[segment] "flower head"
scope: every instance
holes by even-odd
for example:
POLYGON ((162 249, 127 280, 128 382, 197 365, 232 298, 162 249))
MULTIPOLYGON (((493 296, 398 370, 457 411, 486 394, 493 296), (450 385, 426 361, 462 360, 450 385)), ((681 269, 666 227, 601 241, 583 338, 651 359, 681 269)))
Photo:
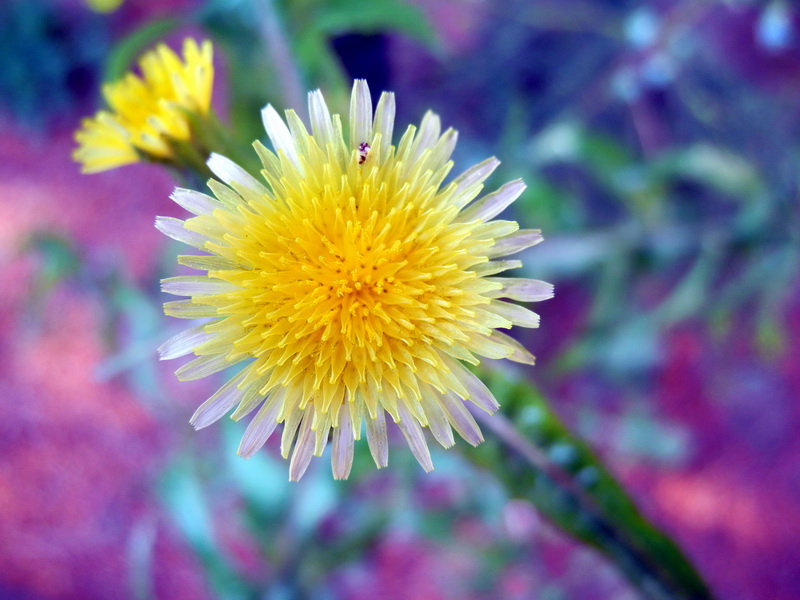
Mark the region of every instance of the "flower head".
POLYGON ((262 115, 274 152, 255 142, 263 166, 263 183, 221 155, 212 155, 208 166, 224 183, 209 181, 214 197, 178 188, 171 197, 195 216, 185 221, 159 216, 156 226, 167 235, 209 253, 179 257, 180 263, 208 274, 164 279, 162 291, 189 298, 165 303, 165 313, 176 317, 212 319, 174 336, 159 349, 163 358, 198 355, 176 372, 180 379, 198 379, 240 362, 245 366, 197 410, 191 421, 196 428, 205 427, 233 409, 236 420, 258 408, 244 434, 238 452, 247 458, 259 449, 282 421, 282 456, 292 455, 289 478, 297 480, 331 437, 333 476, 346 479, 365 422, 367 442, 378 467, 388 464, 386 413, 399 427, 424 470, 433 469, 423 427, 445 448, 454 445, 453 429, 474 446, 482 441, 481 432, 464 404, 468 401, 491 413, 499 407, 491 393, 462 363, 478 364, 478 356, 532 363, 534 358, 518 342, 497 329, 538 326, 538 315, 504 299, 535 301, 552 297, 552 286, 541 281, 494 276, 522 263, 504 258, 542 241, 539 230, 521 230, 514 221, 491 220, 520 195, 525 185, 517 179, 473 202, 499 161, 492 157, 445 184, 457 133, 451 129, 441 133, 439 117, 427 112, 419 129, 409 127, 396 147, 392 145, 395 107, 393 93, 383 93, 374 112, 366 82, 356 80, 351 98, 349 136, 344 136, 340 115, 331 115, 319 90, 309 94, 311 134, 293 111, 287 111, 285 122, 270 105, 262 115))
POLYGON ((144 54, 140 61, 141 77, 129 72, 121 79, 104 85, 103 93, 110 110, 101 110, 94 117, 85 119, 74 137, 79 145, 72 157, 82 164, 83 172, 93 173, 140 161, 144 159, 168 162, 175 160, 176 143, 189 141, 193 135, 193 120, 202 120, 209 114, 213 79, 212 44, 205 40, 200 47, 195 40, 187 38, 183 46, 183 60, 164 44, 144 54))

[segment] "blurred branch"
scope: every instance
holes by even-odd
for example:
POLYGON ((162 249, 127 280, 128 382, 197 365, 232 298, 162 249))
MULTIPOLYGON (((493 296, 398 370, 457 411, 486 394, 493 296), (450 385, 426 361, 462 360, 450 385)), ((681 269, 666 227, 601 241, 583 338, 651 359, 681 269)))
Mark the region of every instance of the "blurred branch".
POLYGON ((284 108, 292 108, 299 111, 305 104, 305 97, 299 75, 299 71, 290 48, 283 25, 272 0, 254 0, 252 4, 257 19, 260 32, 267 51, 272 60, 280 82, 275 88, 281 90, 284 102, 284 108))

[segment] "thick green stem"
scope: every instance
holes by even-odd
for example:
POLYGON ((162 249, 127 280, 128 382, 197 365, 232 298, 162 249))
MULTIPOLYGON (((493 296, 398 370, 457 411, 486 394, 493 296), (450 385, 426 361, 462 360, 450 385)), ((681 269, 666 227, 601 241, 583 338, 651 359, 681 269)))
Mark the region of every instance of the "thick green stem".
POLYGON ((518 383, 510 390, 516 401, 505 398, 513 420, 501 414, 489 415, 478 409, 471 411, 484 429, 494 434, 495 439, 467 453, 468 457, 493 473, 507 488, 509 493, 529 499, 544 515, 565 532, 605 554, 630 581, 639 588, 645 598, 656 600, 711 600, 712 596, 703 581, 675 543, 643 517, 622 487, 583 443, 566 430, 541 397, 524 383, 518 383))

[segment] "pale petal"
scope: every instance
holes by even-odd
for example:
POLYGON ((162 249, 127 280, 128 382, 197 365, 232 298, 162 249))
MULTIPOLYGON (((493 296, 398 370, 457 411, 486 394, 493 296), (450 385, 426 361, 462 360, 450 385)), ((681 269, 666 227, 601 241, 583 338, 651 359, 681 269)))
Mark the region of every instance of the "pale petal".
POLYGON ((222 205, 215 199, 205 194, 192 190, 180 188, 176 188, 170 196, 172 200, 189 212, 196 215, 211 214, 215 209, 222 208, 222 205))
POLYGON ((477 446, 483 441, 483 437, 479 427, 465 406, 462 399, 449 392, 439 397, 441 404, 453 427, 459 434, 464 439, 473 446, 477 446))
POLYGON ((455 148, 458 137, 458 133, 453 128, 446 130, 433 148, 427 162, 427 168, 435 171, 442 167, 450 158, 455 148))
POLYGON ((490 258, 500 257, 514 254, 537 244, 543 240, 540 230, 520 230, 505 237, 497 239, 495 245, 486 251, 486 255, 490 258))
POLYGON ((381 134, 381 149, 380 156, 386 158, 391 145, 396 111, 394 94, 389 92, 382 93, 377 105, 373 126, 374 134, 381 134))
POLYGON ((198 296, 222 294, 231 292, 240 289, 236 286, 227 282, 204 277, 179 276, 163 279, 162 278, 161 287, 162 292, 174 295, 189 296, 198 296))
POLYGON ((466 347, 473 352, 487 358, 496 359, 503 359, 508 357, 513 353, 513 349, 504 344, 501 344, 482 334, 473 332, 469 334, 469 343, 466 347))
POLYGON ((223 370, 239 361, 232 362, 228 361, 226 354, 219 354, 215 355, 207 355, 201 356, 185 364, 176 371, 175 374, 179 380, 184 381, 194 380, 206 377, 210 375, 223 370))
POLYGON ((496 260, 474 265, 468 269, 482 277, 491 275, 512 269, 521 268, 524 264, 518 260, 496 260))
POLYGON ((372 102, 368 86, 366 80, 360 79, 356 79, 354 83, 351 96, 350 113, 350 133, 351 149, 357 149, 361 143, 372 141, 372 102))
POLYGON ((467 390, 469 394, 469 400, 482 409, 491 414, 499 408, 499 404, 491 392, 479 378, 460 363, 454 360, 449 359, 445 359, 447 365, 467 390))
POLYGON ((433 396, 436 392, 429 389, 422 399, 422 405, 428 422, 428 426, 435 439, 445 448, 449 448, 453 446, 455 442, 453 435, 452 429, 444 412, 437 400, 433 396))
POLYGON ((231 213, 237 213, 243 205, 243 198, 241 194, 225 184, 215 179, 209 179, 206 184, 211 190, 219 201, 225 210, 229 213, 228 218, 231 213))
POLYGON ((324 151, 328 144, 334 143, 334 131, 330 113, 320 89, 309 93, 309 111, 312 131, 319 147, 324 151))
MULTIPOLYGON (((283 388, 273 389, 272 392, 262 393, 261 389, 267 380, 267 376, 255 376, 256 368, 252 364, 249 369, 249 382, 243 390, 243 394, 239 402, 239 404, 231 415, 231 420, 238 421, 247 415, 260 405, 267 393, 271 393, 271 397, 275 397, 275 394, 285 394, 287 390, 283 388)), ((278 404, 282 406, 283 402, 278 404)))
POLYGON ((229 260, 213 255, 180 255, 177 262, 182 265, 196 270, 205 271, 218 271, 231 270, 236 268, 235 264, 229 260))
POLYGON ((452 196, 453 200, 453 204, 460 208, 472 200, 479 192, 481 188, 480 184, 487 179, 500 163, 498 159, 491 157, 470 168, 454 180, 456 187, 452 196))
POLYGON ((309 134, 305 125, 295 111, 291 109, 285 111, 285 118, 291 134, 298 146, 298 149, 302 150, 307 140, 309 134))
POLYGON ((348 402, 340 409, 338 427, 333 428, 332 457, 332 468, 334 479, 347 479, 350 473, 353 461, 354 447, 354 440, 349 407, 348 402))
POLYGON ((496 191, 486 196, 472 204, 458 215, 455 220, 458 222, 469 222, 475 220, 480 220, 485 222, 490 220, 499 214, 519 197, 526 188, 523 180, 519 179, 506 184, 496 191))
POLYGON ((238 165, 226 157, 216 153, 212 153, 207 162, 209 169, 221 179, 225 183, 232 186, 236 185, 246 189, 251 190, 259 194, 269 194, 265 187, 242 168, 238 165))
POLYGON ((385 413, 380 408, 375 419, 366 417, 366 427, 367 439, 371 454, 378 468, 382 468, 388 466, 388 442, 385 418, 385 413))
POLYGON ((278 388, 263 404, 246 429, 241 440, 237 453, 244 458, 249 458, 258 451, 272 434, 276 428, 278 423, 277 418, 282 406, 283 392, 284 388, 278 388))
POLYGON ((184 228, 184 221, 171 217, 157 216, 155 222, 155 227, 160 231, 169 237, 193 247, 203 250, 208 239, 204 235, 188 230, 184 228))
POLYGON ((174 317, 187 319, 210 318, 217 317, 217 308, 213 306, 195 304, 188 298, 183 300, 164 302, 164 311, 165 315, 174 317))
POLYGON ((215 334, 205 332, 206 323, 182 331, 172 337, 162 344, 157 350, 161 360, 167 360, 177 358, 183 356, 192 352, 194 348, 214 338, 215 334))
POLYGON ((233 377, 228 381, 215 393, 198 408, 190 419, 190 424, 196 429, 201 429, 210 425, 218 420, 223 416, 240 401, 247 390, 241 390, 237 387, 244 379, 247 373, 246 369, 233 377))
POLYGON ((398 403, 398 411, 400 419, 397 423, 408 443, 411 450, 415 457, 426 472, 433 470, 433 466, 426 440, 422 428, 406 407, 404 401, 400 400, 398 403))
POLYGON ((315 440, 312 429, 313 413, 313 408, 310 404, 305 412, 305 416, 301 425, 299 435, 292 456, 289 469, 289 481, 299 481, 307 469, 313 455, 315 444, 315 440))
POLYGON ((417 127, 413 125, 409 125, 399 141, 395 155, 397 161, 404 164, 409 162, 408 160, 409 156, 415 136, 417 127))
POLYGON ((554 285, 540 280, 521 278, 488 277, 486 280, 502 284, 502 289, 489 291, 485 293, 486 296, 494 298, 508 298, 520 301, 532 302, 546 300, 553 297, 554 293, 554 285))
POLYGON ((433 148, 439 137, 441 130, 441 122, 439 116, 431 111, 427 111, 424 116, 414 141, 411 151, 411 156, 409 160, 409 165, 413 165, 420 157, 426 149, 433 148))
POLYGON ((535 364, 535 357, 519 342, 515 339, 505 334, 495 330, 492 333, 490 337, 496 342, 504 345, 512 350, 511 354, 507 356, 508 359, 517 362, 531 365, 535 364))
POLYGON ((304 411, 290 405, 285 405, 284 410, 288 408, 291 410, 284 421, 281 443, 281 454, 284 458, 288 458, 296 434, 304 415, 304 411))
POLYGON ((287 125, 271 105, 267 105, 262 111, 262 118, 265 129, 276 153, 283 151, 287 157, 298 170, 303 170, 299 159, 298 150, 296 142, 292 136, 287 125))
POLYGON ((330 431, 332 427, 331 411, 326 411, 324 412, 316 413, 312 428, 315 433, 315 439, 314 456, 321 456, 328 442, 330 435, 330 431))
POLYGON ((494 300, 487 306, 483 309, 494 313, 508 320, 514 325, 523 327, 534 328, 538 328, 540 319, 539 315, 519 305, 499 300, 494 300))
POLYGON ((333 141, 336 151, 337 156, 345 160, 349 160, 350 156, 350 150, 346 145, 344 140, 343 127, 340 114, 336 113, 331 116, 333 127, 333 141))

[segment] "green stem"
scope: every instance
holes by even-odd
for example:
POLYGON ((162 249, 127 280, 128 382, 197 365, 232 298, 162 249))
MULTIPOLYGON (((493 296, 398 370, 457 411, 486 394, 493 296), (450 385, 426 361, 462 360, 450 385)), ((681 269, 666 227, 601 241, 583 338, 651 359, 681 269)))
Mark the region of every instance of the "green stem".
POLYGON ((630 581, 639 588, 645 598, 653 600, 711 600, 712 596, 698 574, 674 542, 644 518, 624 490, 586 446, 566 430, 541 397, 534 394, 529 386, 520 382, 511 391, 517 402, 506 398, 515 424, 502 414, 489 415, 478 409, 471 411, 485 430, 491 431, 501 445, 500 449, 490 440, 480 447, 467 452, 468 457, 493 473, 507 488, 509 493, 528 498, 544 515, 565 532, 605 554, 630 581), (525 412, 532 410, 536 413, 536 419, 526 419, 525 412))

